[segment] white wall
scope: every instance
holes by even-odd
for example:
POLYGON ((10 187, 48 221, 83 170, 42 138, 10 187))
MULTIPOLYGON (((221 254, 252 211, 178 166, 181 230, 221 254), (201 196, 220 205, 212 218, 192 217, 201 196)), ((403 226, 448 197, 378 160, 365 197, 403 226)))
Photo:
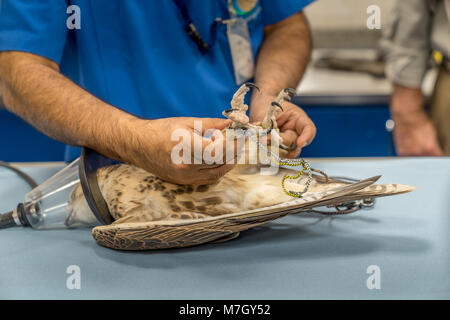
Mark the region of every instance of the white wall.
POLYGON ((338 29, 343 30, 354 29, 366 29, 366 25, 367 15, 366 10, 371 5, 378 5, 381 10, 381 20, 383 25, 384 19, 392 8, 394 0, 317 0, 306 8, 305 12, 309 19, 312 27, 315 29, 323 29, 334 30, 338 29))
POLYGON ((312 31, 315 48, 376 48, 381 34, 381 30, 371 30, 367 29, 367 8, 371 5, 378 5, 381 10, 381 22, 382 28, 386 21, 389 13, 393 5, 396 0, 317 0, 304 10, 304 11, 310 23, 312 31))

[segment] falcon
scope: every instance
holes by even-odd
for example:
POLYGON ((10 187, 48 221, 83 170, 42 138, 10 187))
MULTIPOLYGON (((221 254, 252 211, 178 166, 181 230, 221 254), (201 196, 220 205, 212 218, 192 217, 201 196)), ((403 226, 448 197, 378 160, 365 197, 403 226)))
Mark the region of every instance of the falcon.
MULTIPOLYGON (((227 241, 237 237, 239 233, 290 214, 305 213, 326 215, 351 213, 363 207, 373 205, 373 198, 412 192, 414 187, 398 184, 376 185, 380 175, 363 180, 357 180, 328 177, 324 172, 313 168, 303 159, 294 160, 284 159, 275 155, 268 155, 279 167, 276 173, 269 175, 262 175, 259 170, 268 164, 238 164, 215 184, 205 185, 185 185, 170 183, 140 168, 126 163, 103 167, 97 171, 98 185, 114 220, 112 224, 93 227, 92 234, 94 238, 100 245, 119 250, 145 250, 187 247, 206 243, 227 241), (318 210, 325 207, 334 208, 334 212, 328 209, 318 210)), ((229 130, 239 130, 247 139, 243 155, 247 157, 252 153, 263 151, 270 154, 270 150, 260 143, 260 139, 275 134, 279 143, 280 155, 297 146, 286 146, 278 134, 276 120, 279 113, 283 112, 282 103, 291 99, 294 90, 284 89, 271 104, 263 121, 257 124, 251 124, 246 114, 248 107, 244 102, 245 96, 252 87, 258 89, 257 85, 246 83, 238 89, 231 102, 231 108, 224 111, 223 115, 232 120, 229 130)), ((81 186, 77 184, 71 193, 68 203, 66 225, 73 226, 81 223, 96 224, 85 198, 81 186)))

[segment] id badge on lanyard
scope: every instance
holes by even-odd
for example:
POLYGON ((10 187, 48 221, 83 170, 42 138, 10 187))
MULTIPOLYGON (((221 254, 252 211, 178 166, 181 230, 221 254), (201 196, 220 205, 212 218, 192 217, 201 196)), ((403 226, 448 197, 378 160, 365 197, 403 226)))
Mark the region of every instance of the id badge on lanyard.
POLYGON ((237 11, 241 9, 235 7, 241 2, 245 5, 251 5, 256 6, 257 0, 228 0, 228 5, 231 17, 231 19, 226 22, 227 26, 227 36, 230 48, 234 71, 236 85, 240 85, 245 82, 246 82, 254 77, 255 60, 253 53, 248 24, 245 18, 239 16, 237 11))

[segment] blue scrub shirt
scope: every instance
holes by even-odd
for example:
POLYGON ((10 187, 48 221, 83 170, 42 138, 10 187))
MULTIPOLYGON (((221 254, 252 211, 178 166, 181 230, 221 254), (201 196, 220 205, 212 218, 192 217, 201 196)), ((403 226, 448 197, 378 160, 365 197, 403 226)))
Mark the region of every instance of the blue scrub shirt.
MULTIPOLYGON (((184 20, 173 0, 0 0, 0 51, 13 50, 29 52, 45 57, 59 64, 62 73, 91 93, 112 105, 144 118, 158 118, 184 116, 197 117, 220 117, 222 110, 228 108, 230 99, 237 88, 234 79, 233 66, 226 34, 226 25, 220 25, 217 31, 215 44, 207 55, 202 55, 195 44, 184 31, 184 20), (81 29, 69 30, 65 24, 70 14, 66 13, 69 5, 78 5, 81 12, 81 29)), ((301 10, 314 0, 259 0, 256 13, 247 17, 255 57, 263 38, 263 27, 278 22, 301 10)), ((216 18, 229 19, 227 0, 186 0, 187 8, 195 25, 206 42, 211 44, 212 36, 210 28, 216 18)), ((66 154, 66 160, 73 159, 78 154, 73 147, 66 154)))

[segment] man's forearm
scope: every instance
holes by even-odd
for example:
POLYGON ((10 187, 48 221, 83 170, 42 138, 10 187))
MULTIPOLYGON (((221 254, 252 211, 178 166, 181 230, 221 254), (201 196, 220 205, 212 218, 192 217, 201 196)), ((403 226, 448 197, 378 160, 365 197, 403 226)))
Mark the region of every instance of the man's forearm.
POLYGON ((111 106, 85 91, 60 73, 57 65, 47 59, 23 52, 1 52, 0 57, 0 78, 4 101, 7 108, 11 111, 24 119, 40 131, 55 139, 71 145, 91 147, 106 155, 119 159, 127 147, 126 141, 132 142, 131 135, 128 131, 128 123, 139 119, 111 106))
POLYGON ((394 90, 391 103, 391 116, 395 122, 395 129, 393 135, 396 148, 397 154, 401 156, 442 156, 443 152, 439 142, 436 130, 425 109, 424 97, 420 88, 405 87, 394 83, 394 90))
MULTIPOLYGON (((296 87, 301 79, 310 57, 311 45, 311 40, 310 33, 307 21, 303 13, 298 13, 276 24, 266 27, 264 40, 259 52, 257 59, 255 74, 255 82, 261 89, 264 94, 277 95, 280 90, 289 87, 296 87)), ((255 112, 256 110, 250 111, 255 112)))
MULTIPOLYGON (((233 167, 229 165, 212 166, 205 163, 197 164, 175 163, 172 158, 172 151, 176 144, 173 140, 172 133, 177 129, 183 129, 193 137, 197 118, 172 118, 149 120, 138 118, 108 104, 102 101, 81 88, 60 73, 57 64, 44 58, 23 52, 0 52, 0 83, 7 108, 47 135, 68 144, 89 147, 107 156, 139 167, 165 180, 179 184, 205 184, 214 183, 233 167)), ((227 119, 201 119, 204 130, 213 129, 222 130, 230 124, 227 119)))
POLYGON ((400 85, 394 84, 394 91, 392 96, 391 107, 391 114, 394 119, 399 116, 405 118, 416 113, 420 112, 424 112, 424 98, 422 92, 420 88, 413 88, 405 87, 400 85))

